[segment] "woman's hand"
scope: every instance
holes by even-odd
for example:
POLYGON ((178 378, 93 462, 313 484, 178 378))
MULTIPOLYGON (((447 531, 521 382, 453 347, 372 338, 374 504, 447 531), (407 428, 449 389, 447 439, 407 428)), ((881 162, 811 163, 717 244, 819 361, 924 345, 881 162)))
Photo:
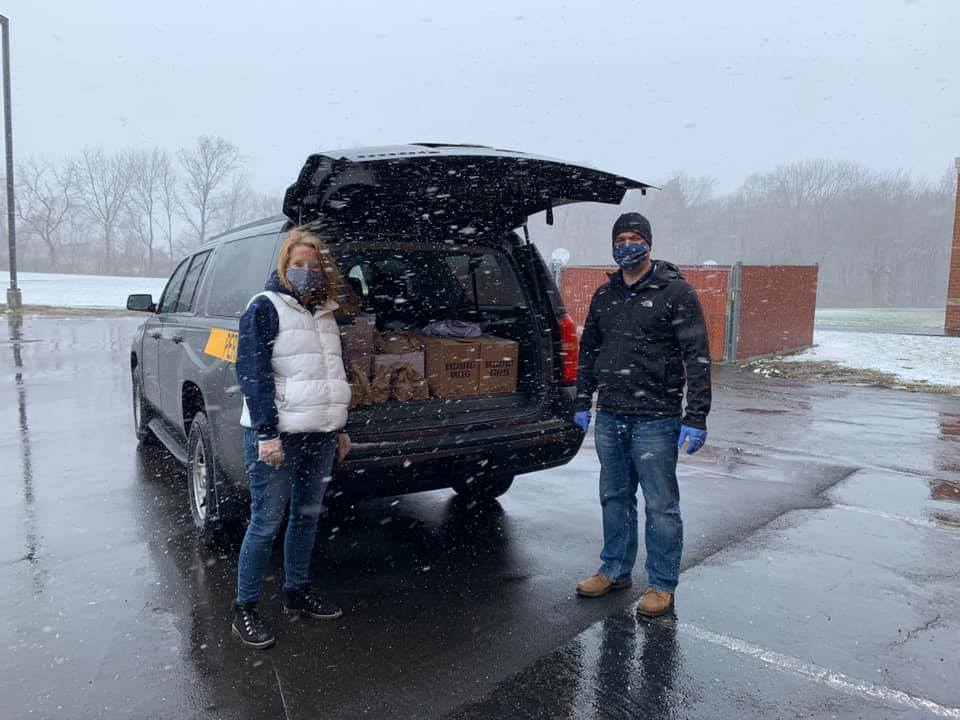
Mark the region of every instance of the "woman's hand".
POLYGON ((347 433, 340 433, 337 437, 337 444, 336 459, 339 461, 343 460, 351 450, 352 444, 350 437, 347 433))
POLYGON ((269 440, 261 440, 258 442, 259 454, 259 459, 266 464, 277 467, 283 463, 284 457, 284 453, 280 437, 269 440))

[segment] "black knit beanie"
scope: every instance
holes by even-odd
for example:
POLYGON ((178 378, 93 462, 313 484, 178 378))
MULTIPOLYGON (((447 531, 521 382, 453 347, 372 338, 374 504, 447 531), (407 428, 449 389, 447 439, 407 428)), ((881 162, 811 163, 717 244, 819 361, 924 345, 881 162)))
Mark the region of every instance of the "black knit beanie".
POLYGON ((652 245, 653 237, 650 223, 646 217, 637 212, 629 212, 621 215, 616 221, 613 226, 612 235, 612 240, 615 241, 618 235, 624 232, 634 232, 644 237, 650 245, 652 245))

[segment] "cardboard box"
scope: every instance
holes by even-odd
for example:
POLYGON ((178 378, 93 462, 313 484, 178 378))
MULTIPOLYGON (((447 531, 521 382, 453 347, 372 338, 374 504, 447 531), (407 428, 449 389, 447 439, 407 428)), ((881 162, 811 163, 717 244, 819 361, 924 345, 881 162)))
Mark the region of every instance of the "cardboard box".
POLYGON ((518 364, 519 342, 499 337, 483 335, 473 340, 480 342, 480 371, 478 381, 478 392, 483 395, 492 394, 503 394, 516 392, 518 376, 518 364))
POLYGON ((421 377, 425 377, 425 353, 422 351, 398 354, 377 354, 372 356, 373 362, 373 378, 381 368, 397 363, 402 363, 411 366, 421 377))
POLYGON ((425 364, 426 376, 432 396, 442 398, 473 396, 479 394, 480 349, 482 345, 474 339, 460 339, 424 336, 426 359, 425 364))
POLYGON ((351 324, 340 325, 341 342, 344 349, 365 354, 372 354, 374 350, 374 341, 375 319, 373 315, 357 315, 351 324))
POLYGON ((375 318, 371 315, 359 315, 354 318, 353 324, 340 325, 341 344, 344 364, 348 369, 351 365, 367 370, 368 378, 373 367, 374 340, 375 318))

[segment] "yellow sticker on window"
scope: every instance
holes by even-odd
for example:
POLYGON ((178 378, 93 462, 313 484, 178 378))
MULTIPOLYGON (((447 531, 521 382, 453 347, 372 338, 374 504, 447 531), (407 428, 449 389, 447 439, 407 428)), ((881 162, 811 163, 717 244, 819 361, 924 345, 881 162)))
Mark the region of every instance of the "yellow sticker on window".
POLYGON ((232 363, 236 363, 239 336, 237 332, 219 328, 213 328, 210 332, 204 351, 207 354, 212 356, 232 363))

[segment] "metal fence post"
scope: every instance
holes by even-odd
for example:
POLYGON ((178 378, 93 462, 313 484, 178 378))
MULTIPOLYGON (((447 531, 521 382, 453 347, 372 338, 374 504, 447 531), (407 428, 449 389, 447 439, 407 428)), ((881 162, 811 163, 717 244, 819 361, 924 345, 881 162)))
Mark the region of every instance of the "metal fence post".
POLYGON ((731 266, 728 275, 728 286, 726 310, 724 348, 723 362, 727 364, 737 364, 737 347, 740 324, 741 302, 741 292, 742 262, 738 261, 731 266))
POLYGON ((16 242, 15 227, 14 168, 12 142, 11 94, 10 75, 9 21, 5 16, 0 15, 0 27, 2 31, 3 95, 3 107, 5 131, 6 186, 7 206, 7 224, 8 234, 10 286, 6 294, 8 311, 20 309, 22 302, 21 292, 17 284, 16 242))
POLYGON ((564 264, 556 261, 552 261, 551 266, 555 282, 558 289, 562 289, 562 280, 564 264))

